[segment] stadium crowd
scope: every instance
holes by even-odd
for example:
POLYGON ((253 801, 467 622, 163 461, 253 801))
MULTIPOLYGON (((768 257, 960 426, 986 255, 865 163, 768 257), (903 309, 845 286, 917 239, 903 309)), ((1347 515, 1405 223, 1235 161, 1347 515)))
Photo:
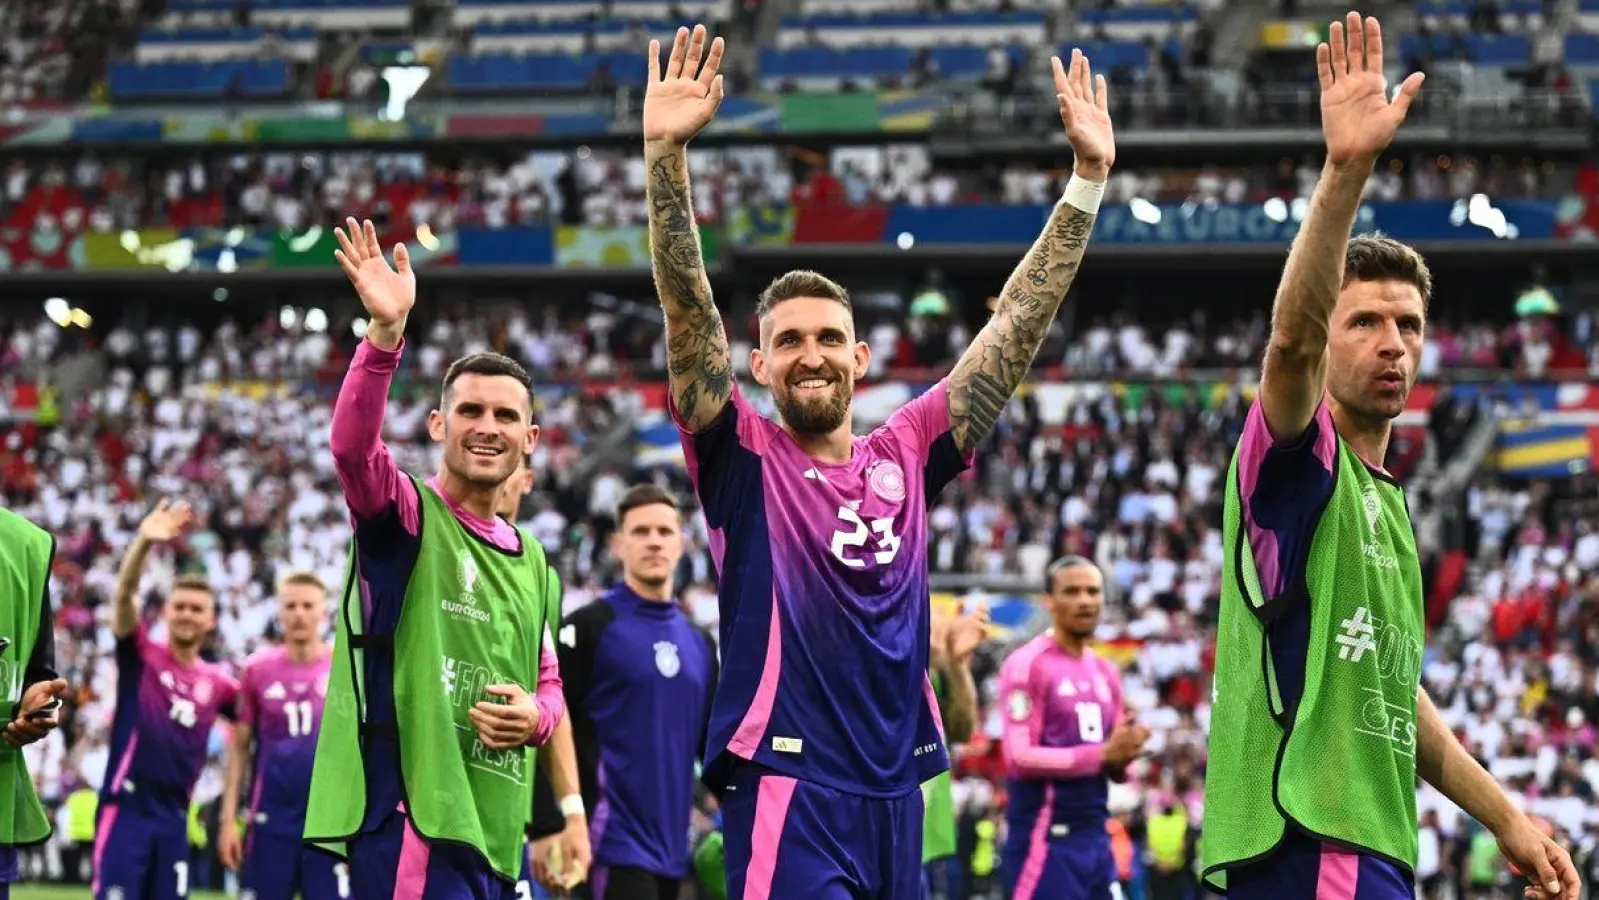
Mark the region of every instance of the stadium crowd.
MULTIPOLYGON (((107 367, 104 387, 56 399, 48 422, 29 422, 0 405, 0 500, 61 536, 54 578, 62 669, 77 692, 69 725, 30 751, 43 794, 63 821, 56 843, 28 861, 38 877, 71 877, 75 865, 66 798, 104 777, 115 670, 107 614, 119 554, 148 504, 165 494, 193 502, 202 525, 174 552, 151 560, 141 594, 154 599, 180 572, 203 571, 219 591, 219 628, 209 654, 235 664, 274 637, 272 583, 287 570, 306 569, 341 584, 349 526, 327 451, 330 396, 356 339, 345 323, 315 328, 303 313, 204 333, 196 329, 95 332, 20 321, 0 331, 5 372, 31 371, 88 355, 107 367)), ((1048 560, 1061 553, 1087 554, 1105 568, 1110 595, 1099 638, 1124 653, 1127 702, 1154 731, 1150 751, 1114 801, 1131 846, 1140 846, 1148 817, 1184 813, 1195 839, 1201 815, 1210 664, 1221 559, 1219 484, 1247 402, 1236 386, 1207 397, 1154 390, 1130 398, 1108 393, 1075 402, 1062 425, 1045 425, 1036 398, 1017 401, 971 472, 946 491, 930 514, 933 570, 972 598, 1035 591, 1048 560)), ((1460 500, 1474 527, 1457 543, 1440 523, 1447 511, 1413 483, 1412 502, 1426 568, 1454 549, 1468 551, 1470 563, 1434 634, 1423 675, 1452 726, 1529 807, 1599 867, 1599 756, 1599 620, 1591 601, 1599 590, 1599 511, 1592 482, 1517 484, 1484 476, 1460 500)), ((413 472, 436 465, 422 427, 444 364, 458 354, 493 347, 526 359, 550 386, 539 395, 543 439, 532 463, 538 478, 520 519, 559 561, 568 582, 567 612, 590 601, 615 571, 605 547, 613 504, 629 483, 649 479, 688 496, 687 478, 671 460, 640 464, 634 440, 647 405, 637 390, 571 391, 558 386, 594 346, 573 348, 577 333, 608 346, 616 367, 659 368, 659 327, 643 316, 600 312, 567 322, 480 311, 419 326, 386 421, 398 462, 413 472)), ((1090 380, 1126 371, 1169 376, 1198 369, 1253 367, 1264 331, 1260 321, 1208 326, 1199 319, 1155 333, 1125 320, 1091 322, 1072 340, 1062 330, 1040 352, 1045 376, 1090 380)), ((976 666, 987 723, 957 762, 962 852, 951 896, 986 896, 984 820, 996 822, 1005 793, 995 745, 1000 723, 990 704, 998 659, 1016 636, 1004 634, 981 650, 976 666)), ((1424 789, 1423 880, 1485 886, 1509 878, 1477 828, 1431 790, 1424 789)), ((1523 365, 1518 329, 1475 324, 1431 333, 1437 361, 1454 352, 1487 369, 1523 365)), ((716 624, 714 577, 703 523, 695 516, 679 579, 681 601, 700 623, 716 624)), ((893 364, 946 365, 951 347, 885 335, 873 326, 870 340, 906 350, 893 364)), ((213 764, 195 797, 212 830, 221 774, 213 764)), ((220 883, 220 867, 195 868, 195 885, 220 883)), ((1128 883, 1141 885, 1146 859, 1128 860, 1128 883)), ((700 827, 716 821, 708 799, 700 827)))
MULTIPOLYGON (((222 159, 183 158, 105 159, 88 153, 69 165, 12 160, 0 176, 0 225, 43 233, 115 232, 144 227, 243 227, 296 230, 331 226, 353 209, 395 229, 534 225, 637 226, 645 221, 643 160, 620 149, 582 149, 572 152, 536 152, 514 160, 473 159, 449 161, 414 153, 249 154, 222 159)), ((789 155, 774 147, 699 150, 692 156, 696 184, 703 184, 701 215, 706 223, 732 223, 739 212, 802 204, 950 206, 975 203, 1046 204, 1059 195, 1068 172, 1025 165, 957 171, 934 166, 924 146, 835 148, 829 156, 789 155)), ((1456 199, 1486 192, 1503 199, 1544 196, 1599 177, 1594 161, 1569 164, 1491 156, 1397 158, 1369 182, 1369 200, 1456 199)), ((1307 198, 1317 179, 1314 160, 1283 159, 1274 165, 1218 165, 1117 171, 1106 194, 1111 201, 1256 203, 1307 198)))

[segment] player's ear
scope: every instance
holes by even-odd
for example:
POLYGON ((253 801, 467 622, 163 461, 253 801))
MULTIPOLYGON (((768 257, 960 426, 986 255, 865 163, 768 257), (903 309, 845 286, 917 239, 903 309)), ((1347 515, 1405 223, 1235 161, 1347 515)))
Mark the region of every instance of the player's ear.
POLYGON ((435 442, 442 441, 445 433, 444 420, 442 413, 439 410, 436 409, 429 411, 427 423, 428 431, 430 439, 435 442))
POLYGON ((871 353, 869 345, 863 341, 857 341, 854 348, 854 358, 855 364, 854 379, 859 380, 864 378, 869 368, 871 353))
POLYGON ((761 350, 753 347, 750 352, 750 372, 757 383, 763 386, 770 386, 766 371, 766 360, 761 350))
POLYGON ((535 424, 528 426, 522 451, 523 456, 531 454, 536 447, 540 436, 540 427, 535 424))

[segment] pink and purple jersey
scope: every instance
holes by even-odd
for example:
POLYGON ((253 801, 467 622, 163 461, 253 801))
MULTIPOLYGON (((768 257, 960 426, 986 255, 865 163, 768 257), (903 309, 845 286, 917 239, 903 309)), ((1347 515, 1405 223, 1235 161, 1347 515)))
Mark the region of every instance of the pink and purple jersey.
POLYGON ((1009 775, 1007 816, 1012 837, 1040 845, 1065 833, 1087 829, 1104 836, 1107 817, 1108 780, 1102 769, 1102 745, 1123 715, 1122 683, 1115 665, 1085 648, 1081 657, 1071 656, 1059 644, 1050 630, 1017 648, 1005 661, 999 674, 1005 721, 1003 752, 1009 775))
MULTIPOLYGON (((355 533, 354 546, 358 586, 366 612, 366 633, 391 636, 398 626, 409 581, 422 546, 421 500, 417 490, 432 490, 445 502, 460 524, 476 538, 508 556, 521 556, 523 549, 520 530, 502 519, 477 517, 440 490, 434 477, 419 488, 397 465, 381 437, 390 383, 401 361, 402 349, 384 350, 363 339, 355 351, 335 403, 330 440, 335 469, 344 491, 355 533)), ((363 744, 367 799, 364 831, 378 833, 404 800, 398 742, 379 738, 363 744)), ((548 635, 536 679, 535 702, 541 715, 531 744, 544 745, 566 712, 557 658, 548 635)), ((375 723, 393 724, 393 667, 400 664, 391 649, 367 651, 364 684, 368 719, 375 723)))
POLYGON ((101 803, 151 816, 185 821, 193 789, 203 769, 211 730, 219 715, 233 717, 239 684, 216 664, 201 660, 185 666, 174 659, 166 645, 152 642, 143 623, 133 633, 116 641, 118 669, 117 698, 109 751, 108 777, 101 789, 101 803))
POLYGON ((726 785, 736 759, 748 760, 780 773, 863 796, 898 797, 949 766, 928 679, 929 593, 926 526, 928 502, 971 462, 957 448, 951 433, 946 388, 942 382, 897 411, 883 426, 854 440, 850 462, 832 465, 811 459, 780 426, 757 413, 736 388, 721 415, 704 431, 682 433, 688 468, 703 508, 719 576, 722 677, 714 699, 705 756, 707 784, 719 791, 726 785))
POLYGON ((331 653, 325 651, 310 662, 296 663, 283 647, 274 647, 257 653, 246 662, 241 681, 239 721, 252 728, 256 746, 248 813, 250 827, 274 833, 298 836, 303 830, 317 740, 330 673, 331 653))

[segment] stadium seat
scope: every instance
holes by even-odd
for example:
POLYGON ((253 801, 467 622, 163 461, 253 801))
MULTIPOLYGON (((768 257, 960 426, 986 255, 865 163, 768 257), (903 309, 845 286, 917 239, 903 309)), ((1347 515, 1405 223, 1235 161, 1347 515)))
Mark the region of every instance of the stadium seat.
POLYGON ((268 60, 219 62, 168 62, 145 65, 122 63, 112 65, 109 81, 111 96, 118 100, 190 99, 225 99, 231 86, 236 86, 239 97, 268 98, 282 96, 289 88, 288 64, 282 59, 268 60))
POLYGON ((186 60, 214 62, 260 54, 266 46, 287 58, 302 61, 314 58, 316 51, 316 31, 306 27, 277 30, 254 28, 210 28, 150 29, 141 32, 134 56, 139 63, 149 63, 186 60))
POLYGON ((815 40, 832 47, 852 47, 888 45, 919 47, 959 43, 980 45, 1037 44, 1046 38, 1046 22, 1043 12, 1018 11, 1009 13, 981 12, 951 13, 887 12, 860 14, 832 14, 785 17, 777 42, 779 48, 803 46, 815 40))
POLYGON ((1107 10, 1085 10, 1077 15, 1077 29, 1080 34, 1102 34, 1110 39, 1123 40, 1165 39, 1175 31, 1185 33, 1194 29, 1198 23, 1198 11, 1191 7, 1145 6, 1134 6, 1107 10))
MULTIPOLYGON (((275 27, 307 26, 321 31, 380 28, 404 28, 411 23, 411 0, 254 0, 250 7, 252 25, 275 27)), ((168 26, 209 24, 226 26, 236 14, 237 0, 171 0, 166 21, 168 26)))
POLYGON ((1401 39, 1401 52, 1404 57, 1421 56, 1442 59, 1460 59, 1484 67, 1507 67, 1525 65, 1531 58, 1531 36, 1524 34, 1482 35, 1472 34, 1459 35, 1436 34, 1431 36, 1407 35, 1401 39))

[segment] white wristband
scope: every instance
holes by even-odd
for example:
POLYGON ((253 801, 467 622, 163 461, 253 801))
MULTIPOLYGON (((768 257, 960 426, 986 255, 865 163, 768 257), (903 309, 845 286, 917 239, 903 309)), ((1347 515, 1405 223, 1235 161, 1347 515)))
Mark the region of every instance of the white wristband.
POLYGON ((1100 207, 1106 186, 1106 182, 1095 182, 1081 178, 1074 173, 1069 179, 1060 201, 1088 214, 1097 214, 1100 207))
POLYGON ((581 796, 577 794, 571 794, 560 799, 559 808, 563 817, 569 817, 586 814, 584 802, 581 796))

